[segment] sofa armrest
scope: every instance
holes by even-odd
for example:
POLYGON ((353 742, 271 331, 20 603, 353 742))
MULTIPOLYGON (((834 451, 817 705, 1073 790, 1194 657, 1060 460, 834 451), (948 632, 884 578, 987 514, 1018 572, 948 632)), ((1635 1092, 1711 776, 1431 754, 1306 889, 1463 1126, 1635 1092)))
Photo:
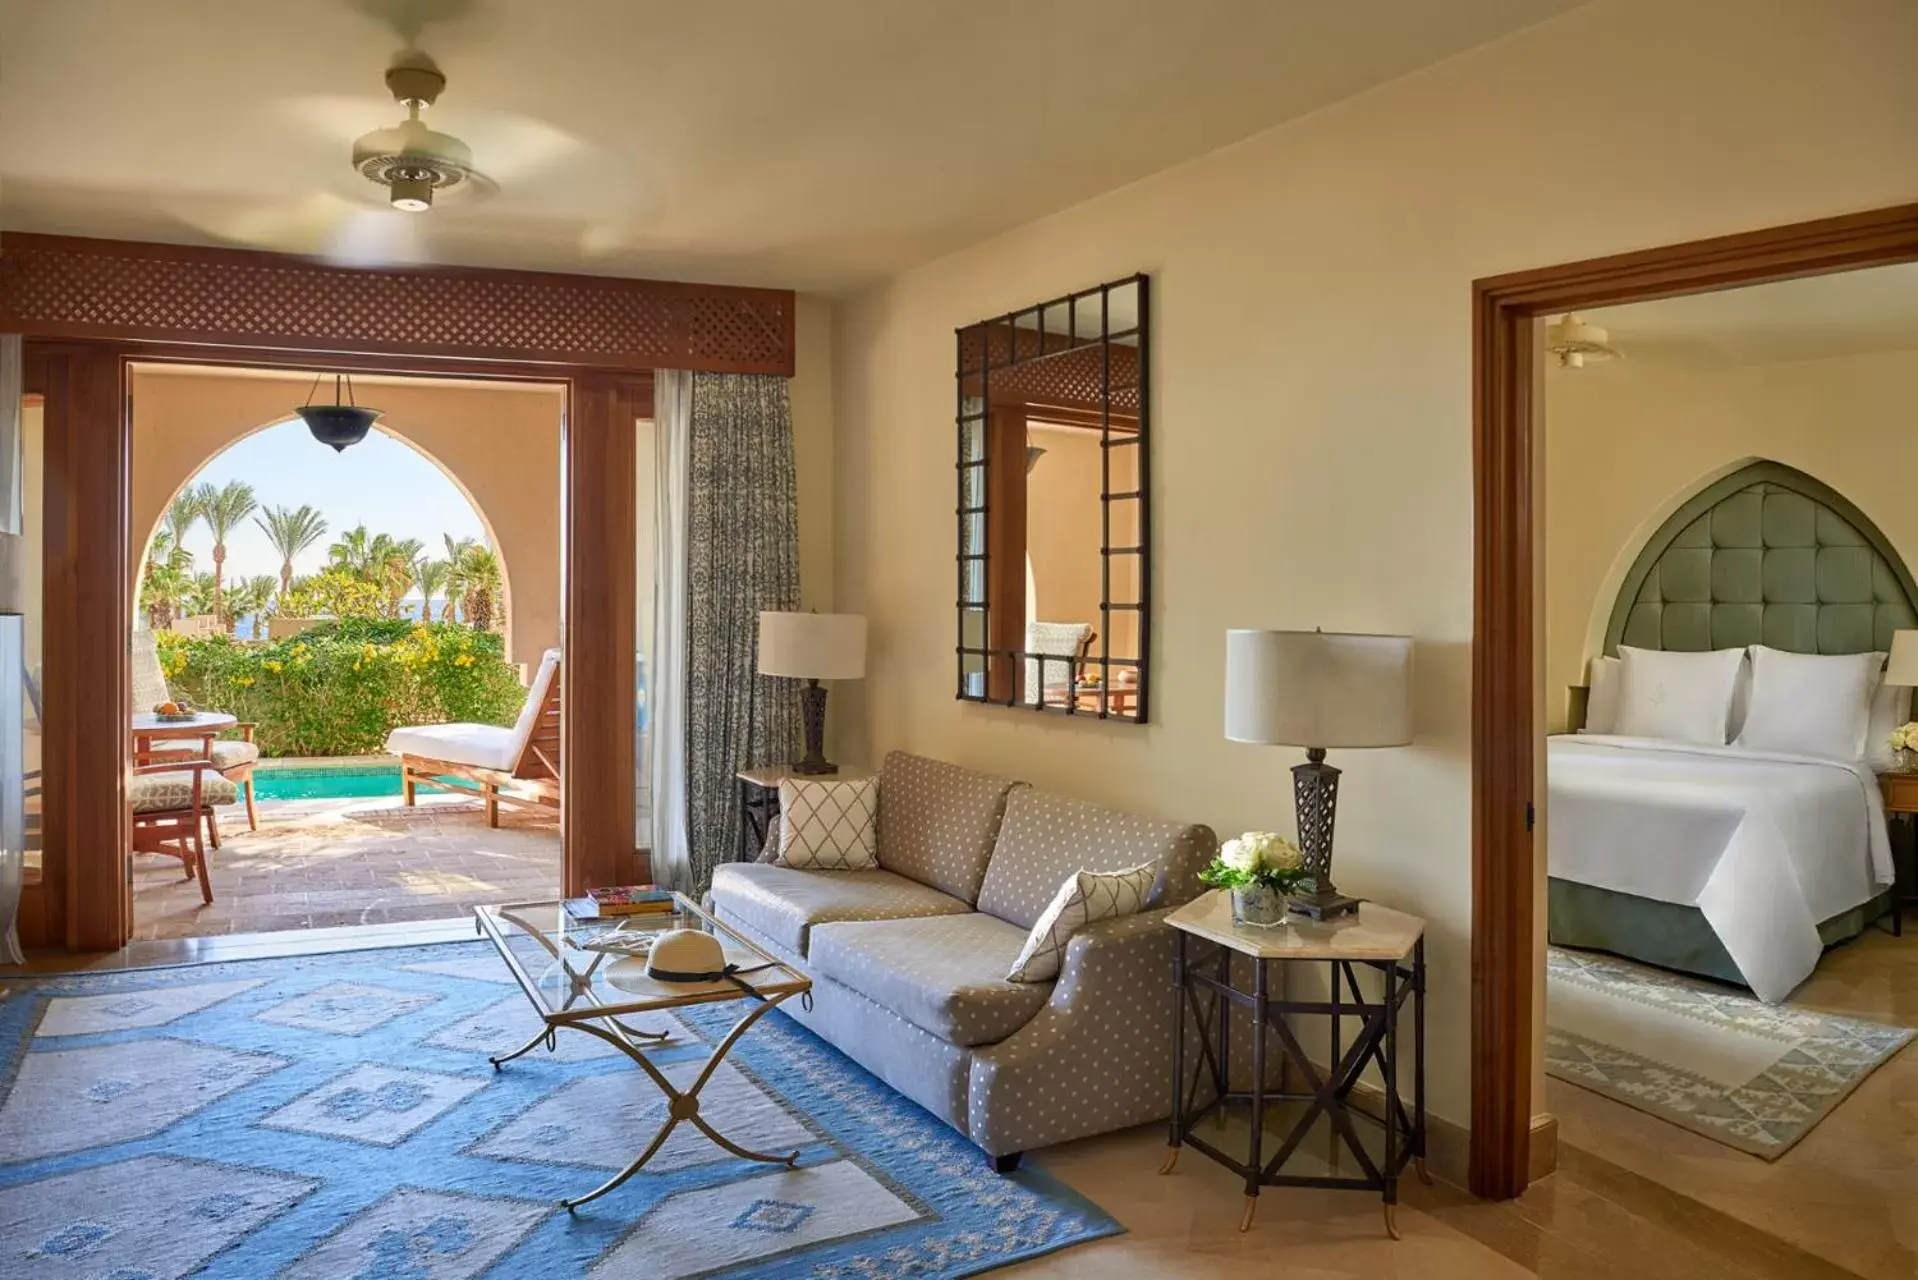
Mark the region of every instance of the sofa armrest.
POLYGON ((1068 941, 1061 972, 1047 1006, 1014 1036, 975 1052, 970 1075, 968 1130, 974 1142, 993 1155, 1008 1154, 1161 1119, 1170 1113, 1175 1004, 1172 979, 1173 930, 1164 923, 1170 908, 1100 922, 1079 931, 1068 941))

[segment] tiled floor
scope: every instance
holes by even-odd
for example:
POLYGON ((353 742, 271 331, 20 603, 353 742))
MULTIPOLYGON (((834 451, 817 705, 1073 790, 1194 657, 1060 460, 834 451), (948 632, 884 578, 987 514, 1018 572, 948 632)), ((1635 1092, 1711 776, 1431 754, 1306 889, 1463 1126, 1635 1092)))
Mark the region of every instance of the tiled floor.
MULTIPOLYGON (((1120 1220, 1128 1232, 999 1272, 1012 1280, 1078 1277, 1119 1280, 1242 1280, 1249 1276, 1331 1280, 1608 1280, 1617 1276, 1635 1280, 1841 1280, 1858 1275, 1911 1275, 1911 1270, 1848 1270, 1631 1169, 1581 1150, 1564 1151, 1559 1172, 1510 1203, 1483 1203, 1444 1182, 1429 1188, 1409 1180, 1398 1221, 1405 1239, 1395 1242, 1384 1236, 1376 1198, 1350 1192, 1268 1189, 1251 1232, 1236 1231, 1242 1189, 1234 1176, 1189 1151, 1171 1176, 1158 1176, 1165 1140, 1162 1126, 1154 1125, 1035 1152, 1030 1163, 1066 1182, 1120 1220)), ((471 925, 462 919, 441 921, 137 942, 110 956, 38 956, 28 967, 39 972, 217 961, 472 938, 471 925)), ((1906 1175, 1890 1169, 1874 1193, 1863 1170, 1845 1187, 1812 1191, 1836 1230, 1864 1219, 1868 1234, 1887 1224, 1887 1196, 1906 1175), (1841 1210, 1832 1203, 1848 1193, 1855 1201, 1841 1210)), ((1909 1122, 1886 1126, 1909 1132, 1909 1122)))
POLYGON ((210 859, 215 902, 204 906, 196 880, 185 879, 177 859, 139 854, 133 864, 135 939, 159 939, 464 917, 479 903, 552 896, 561 881, 558 821, 544 813, 503 807, 499 829, 487 828, 477 802, 458 797, 422 797, 417 809, 402 808, 396 798, 261 803, 259 831, 248 831, 242 808, 231 806, 219 812, 222 846, 210 859))
MULTIPOLYGON (((1561 1150, 1571 1147, 1573 1164, 1584 1155, 1663 1187, 1862 1277, 1918 1277, 1918 1046, 1908 1046, 1867 1079, 1800 1143, 1775 1163, 1763 1161, 1554 1078, 1548 1082, 1547 1108, 1560 1117, 1561 1150)), ((1918 1026, 1918 931, 1899 938, 1875 931, 1827 954, 1814 977, 1791 998, 1793 1004, 1904 1026, 1918 1026)))

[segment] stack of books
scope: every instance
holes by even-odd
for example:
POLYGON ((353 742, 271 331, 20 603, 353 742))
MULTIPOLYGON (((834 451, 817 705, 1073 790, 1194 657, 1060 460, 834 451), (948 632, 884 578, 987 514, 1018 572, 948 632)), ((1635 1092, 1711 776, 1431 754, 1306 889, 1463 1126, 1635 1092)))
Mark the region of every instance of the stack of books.
POLYGON ((566 900, 565 909, 574 919, 587 920, 599 918, 644 915, 669 915, 676 910, 672 891, 649 884, 637 886, 623 886, 593 889, 587 896, 566 900))

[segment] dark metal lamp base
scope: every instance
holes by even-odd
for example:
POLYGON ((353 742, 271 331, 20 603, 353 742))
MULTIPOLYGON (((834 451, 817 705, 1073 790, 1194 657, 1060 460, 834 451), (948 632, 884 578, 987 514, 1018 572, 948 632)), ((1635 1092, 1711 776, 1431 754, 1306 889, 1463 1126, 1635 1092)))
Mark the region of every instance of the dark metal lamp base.
POLYGON ((823 749, 827 691, 817 680, 810 680, 802 692, 802 721, 806 752, 804 758, 790 765, 791 772, 796 775, 819 776, 837 774, 838 766, 825 759, 823 749))

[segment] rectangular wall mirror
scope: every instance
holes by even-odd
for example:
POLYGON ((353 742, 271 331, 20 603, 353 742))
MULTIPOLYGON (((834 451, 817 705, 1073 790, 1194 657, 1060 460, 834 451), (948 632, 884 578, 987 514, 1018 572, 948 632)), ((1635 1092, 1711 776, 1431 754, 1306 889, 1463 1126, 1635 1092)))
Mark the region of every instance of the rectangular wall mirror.
POLYGON ((957 698, 1043 712, 1142 723, 1147 719, 1150 595, 1148 278, 1141 274, 1028 307, 957 330, 957 698))

